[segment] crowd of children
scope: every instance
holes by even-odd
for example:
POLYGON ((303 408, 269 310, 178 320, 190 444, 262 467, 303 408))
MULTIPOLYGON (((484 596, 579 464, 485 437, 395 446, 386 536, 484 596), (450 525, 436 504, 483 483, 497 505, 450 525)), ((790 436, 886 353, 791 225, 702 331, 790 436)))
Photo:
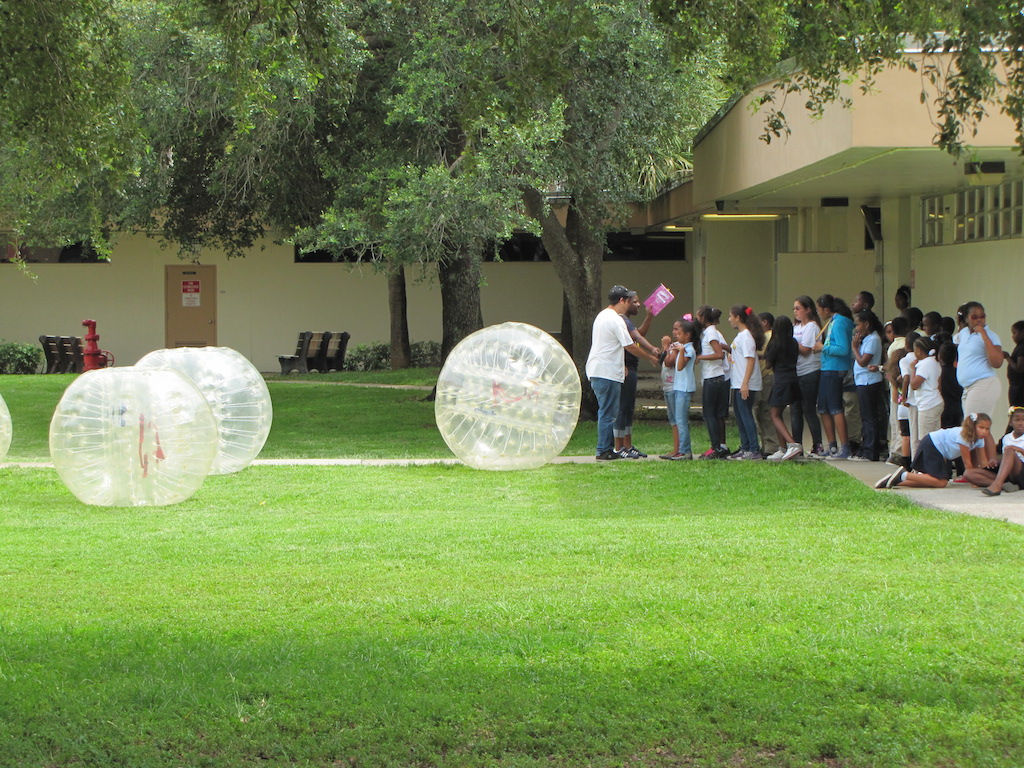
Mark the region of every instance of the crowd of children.
POLYGON ((998 335, 986 325, 984 307, 975 301, 962 305, 954 318, 910 306, 910 289, 902 285, 895 299, 901 314, 883 324, 873 310, 874 298, 869 292, 859 292, 852 305, 833 295, 796 297, 792 317, 758 313, 742 303, 731 307, 726 320, 737 333, 730 345, 719 329, 723 311, 706 305, 674 322, 672 336, 662 339, 662 383, 673 434, 673 449, 661 459, 693 460, 688 414, 699 379, 702 391, 702 412, 711 447, 698 458, 784 461, 804 456, 804 426, 811 432, 811 457, 828 460, 887 461, 898 468, 880 480, 876 487, 942 487, 958 467, 964 481, 983 486, 987 496, 1015 489, 1024 465, 1024 320, 1012 325, 1013 353, 1003 352, 998 335), (1006 361, 1011 416, 1000 459, 990 432, 1000 390, 996 370, 1006 361), (731 403, 740 436, 735 452, 727 447, 725 425, 731 403))

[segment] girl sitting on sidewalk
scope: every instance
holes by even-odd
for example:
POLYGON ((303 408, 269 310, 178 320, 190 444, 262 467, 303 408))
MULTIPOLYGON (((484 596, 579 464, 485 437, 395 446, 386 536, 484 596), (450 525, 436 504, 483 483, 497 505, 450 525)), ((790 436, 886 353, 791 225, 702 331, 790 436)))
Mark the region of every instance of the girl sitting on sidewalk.
POLYGON ((926 435, 919 445, 909 472, 901 468, 875 483, 875 489, 898 487, 945 488, 952 474, 952 461, 959 457, 963 459, 965 467, 969 471, 973 468, 991 468, 997 465, 995 446, 991 436, 991 418, 985 413, 971 413, 964 420, 960 428, 941 429, 926 435))

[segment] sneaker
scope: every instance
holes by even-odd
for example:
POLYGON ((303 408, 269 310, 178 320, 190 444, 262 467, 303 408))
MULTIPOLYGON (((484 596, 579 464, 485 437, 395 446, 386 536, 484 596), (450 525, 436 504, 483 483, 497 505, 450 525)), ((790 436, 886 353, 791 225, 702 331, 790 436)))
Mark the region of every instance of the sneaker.
POLYGON ((777 461, 784 460, 786 452, 786 449, 780 449, 768 456, 767 455, 767 460, 772 461, 777 461))
POLYGON ((620 452, 620 456, 625 459, 635 459, 646 458, 648 455, 631 446, 630 448, 625 448, 620 452))
POLYGON ((907 471, 901 468, 891 474, 887 480, 885 487, 889 489, 896 487, 899 483, 903 474, 907 471))
POLYGON ((828 458, 831 460, 847 460, 851 459, 852 455, 851 451, 849 446, 843 446, 839 451, 833 454, 828 458))
POLYGON ((886 475, 882 477, 874 483, 873 488, 876 489, 884 489, 888 487, 888 483, 893 473, 891 472, 886 475))
POLYGON ((668 453, 659 455, 659 458, 662 459, 666 460, 670 460, 677 454, 669 452, 671 453, 668 453))
POLYGON ((693 460, 693 454, 685 454, 679 453, 672 455, 671 459, 676 461, 687 460, 693 460))
POLYGON ((752 460, 754 461, 763 460, 763 455, 758 451, 750 451, 742 453, 741 460, 752 460))
POLYGON ((1002 490, 1006 493, 1011 493, 1015 492, 1020 489, 1017 484, 1009 482, 1004 482, 1002 490))
MULTIPOLYGON (((716 458, 721 459, 728 459, 733 455, 726 446, 722 446, 716 450, 716 458)), ((741 453, 741 451, 737 451, 736 453, 741 453)))
POLYGON ((596 461, 608 461, 620 459, 622 458, 621 454, 613 450, 608 450, 601 453, 596 456, 596 461))
POLYGON ((717 452, 714 448, 710 448, 698 458, 710 460, 718 458, 717 452))
POLYGON ((632 446, 629 450, 633 455, 634 453, 636 458, 646 458, 649 456, 645 452, 641 451, 634 446, 632 446))
POLYGON ((816 445, 809 456, 813 459, 822 460, 829 458, 831 454, 827 449, 820 445, 816 445))
POLYGON ((726 459, 732 460, 736 460, 741 459, 744 453, 744 452, 741 448, 734 452, 730 453, 729 454, 727 449, 723 448, 724 449, 720 449, 720 454, 723 454, 726 459))
POLYGON ((786 448, 781 459, 783 461, 792 459, 800 456, 804 453, 801 445, 796 443, 789 443, 786 448))
POLYGON ((952 482, 956 484, 972 484, 963 476, 955 478, 952 482))
POLYGON ((868 457, 861 455, 854 455, 849 457, 849 461, 865 462, 869 462, 874 461, 868 457))

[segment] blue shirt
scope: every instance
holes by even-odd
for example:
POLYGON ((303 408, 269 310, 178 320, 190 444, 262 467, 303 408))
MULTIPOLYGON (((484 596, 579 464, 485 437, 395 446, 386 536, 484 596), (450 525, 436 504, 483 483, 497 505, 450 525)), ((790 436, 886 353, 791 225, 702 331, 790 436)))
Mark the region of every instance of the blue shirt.
POLYGON ((831 319, 829 327, 821 353, 821 371, 849 371, 852 365, 852 354, 851 349, 853 330, 853 321, 840 314, 834 314, 831 319))
MULTIPOLYGON (((958 352, 956 373, 958 382, 962 387, 966 387, 982 379, 995 376, 995 372, 989 363, 984 340, 980 332, 973 332, 967 328, 963 328, 955 338, 958 352)), ((991 341, 994 345, 1001 346, 1001 340, 986 324, 985 328, 991 341)))
POLYGON ((961 435, 961 426, 933 431, 928 435, 932 443, 942 456, 948 460, 953 460, 961 456, 960 449, 961 445, 973 450, 984 446, 984 440, 978 439, 970 446, 961 435))
MULTIPOLYGON (((881 340, 877 332, 872 332, 860 342, 859 352, 862 355, 871 354, 869 365, 880 366, 882 351, 881 340)), ((884 377, 880 371, 869 371, 867 366, 861 366, 855 357, 853 370, 855 384, 861 386, 880 383, 884 377)))
POLYGON ((683 369, 676 371, 673 381, 673 390, 677 391, 694 393, 696 389, 694 370, 695 354, 694 344, 687 342, 678 353, 687 357, 687 361, 683 369))

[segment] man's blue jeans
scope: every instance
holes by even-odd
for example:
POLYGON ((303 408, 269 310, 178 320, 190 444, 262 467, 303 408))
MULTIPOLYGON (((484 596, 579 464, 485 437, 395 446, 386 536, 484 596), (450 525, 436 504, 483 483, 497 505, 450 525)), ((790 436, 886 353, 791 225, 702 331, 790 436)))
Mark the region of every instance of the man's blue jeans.
POLYGON ((613 432, 614 424, 619 408, 621 389, 621 382, 596 377, 589 380, 598 401, 598 416, 597 455, 614 449, 614 436, 613 432))

